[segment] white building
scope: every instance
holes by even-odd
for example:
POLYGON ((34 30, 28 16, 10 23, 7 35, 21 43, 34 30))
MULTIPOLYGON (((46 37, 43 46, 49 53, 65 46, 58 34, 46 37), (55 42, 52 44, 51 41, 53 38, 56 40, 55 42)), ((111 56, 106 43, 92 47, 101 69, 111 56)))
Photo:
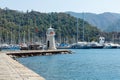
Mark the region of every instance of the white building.
POLYGON ((50 27, 49 29, 48 27, 47 34, 46 32, 47 38, 46 43, 48 51, 49 50, 55 50, 56 49, 55 42, 55 37, 54 39, 55 34, 54 29, 50 27))
POLYGON ((99 37, 99 43, 100 45, 104 45, 105 41, 105 38, 103 37, 99 37))

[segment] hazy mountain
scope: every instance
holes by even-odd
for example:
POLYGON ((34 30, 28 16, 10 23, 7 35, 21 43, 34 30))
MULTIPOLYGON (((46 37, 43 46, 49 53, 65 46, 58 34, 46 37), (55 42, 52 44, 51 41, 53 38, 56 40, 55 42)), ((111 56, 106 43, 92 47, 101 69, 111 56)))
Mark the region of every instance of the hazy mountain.
MULTIPOLYGON (((84 20, 89 22, 91 24, 97 27, 102 30, 107 31, 108 31, 108 28, 109 30, 110 31, 114 30, 113 29, 109 29, 110 28, 114 28, 115 27, 119 25, 117 25, 119 21, 117 20, 120 20, 120 14, 116 13, 105 12, 105 13, 100 14, 88 13, 84 13, 84 20)), ((65 12, 73 16, 78 18, 82 18, 83 20, 83 13, 68 12, 67 12, 65 12)))
POLYGON ((112 32, 110 31, 116 32, 120 32, 120 19, 118 20, 109 26, 108 25, 108 29, 107 27, 105 31, 112 32))

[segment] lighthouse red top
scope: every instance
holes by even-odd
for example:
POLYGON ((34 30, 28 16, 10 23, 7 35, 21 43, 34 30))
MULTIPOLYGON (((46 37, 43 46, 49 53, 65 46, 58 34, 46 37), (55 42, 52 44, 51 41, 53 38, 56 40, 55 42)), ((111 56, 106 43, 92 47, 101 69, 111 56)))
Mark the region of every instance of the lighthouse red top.
POLYGON ((50 27, 49 29, 48 27, 47 34, 48 35, 55 35, 54 29, 50 27))

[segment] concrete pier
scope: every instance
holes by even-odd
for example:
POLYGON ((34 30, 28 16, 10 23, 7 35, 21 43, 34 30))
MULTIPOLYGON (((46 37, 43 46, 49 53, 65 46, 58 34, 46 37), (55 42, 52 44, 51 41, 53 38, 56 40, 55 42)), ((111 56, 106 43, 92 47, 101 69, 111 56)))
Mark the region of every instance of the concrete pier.
POLYGON ((18 62, 14 60, 7 55, 5 54, 7 53, 0 52, 0 80, 46 80, 39 75, 34 72, 21 64, 18 62))

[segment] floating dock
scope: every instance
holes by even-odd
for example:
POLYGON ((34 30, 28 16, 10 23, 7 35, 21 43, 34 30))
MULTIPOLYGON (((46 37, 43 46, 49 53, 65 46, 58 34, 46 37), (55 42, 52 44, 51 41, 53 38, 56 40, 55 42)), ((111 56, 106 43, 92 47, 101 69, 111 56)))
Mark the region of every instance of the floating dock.
POLYGON ((21 57, 26 57, 30 56, 45 55, 58 54, 62 53, 61 54, 65 53, 63 54, 71 53, 71 51, 67 50, 30 50, 26 51, 8 51, 0 52, 0 80, 45 80, 45 79, 36 73, 26 67, 15 60, 12 58, 21 57))

